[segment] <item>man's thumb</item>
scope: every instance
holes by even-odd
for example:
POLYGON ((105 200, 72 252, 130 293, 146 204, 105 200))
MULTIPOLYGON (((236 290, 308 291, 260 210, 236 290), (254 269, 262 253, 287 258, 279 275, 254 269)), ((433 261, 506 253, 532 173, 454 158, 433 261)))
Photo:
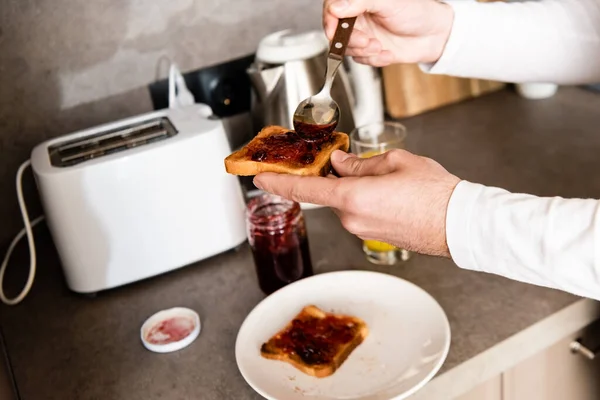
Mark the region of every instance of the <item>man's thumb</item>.
POLYGON ((336 17, 341 18, 356 17, 368 11, 375 11, 370 9, 373 5, 374 1, 372 0, 336 0, 330 4, 329 9, 330 13, 336 17))
MULTIPOLYGON (((337 149, 331 156, 332 166, 340 177, 351 176, 376 176, 385 175, 396 171, 399 167, 398 156, 394 157, 393 153, 387 154, 385 153, 367 158, 360 158, 353 154, 347 154, 337 149)), ((405 153, 395 153, 403 157, 405 153)))
POLYGON ((344 152, 340 150, 336 150, 331 156, 332 165, 336 172, 341 176, 360 176, 361 166, 365 160, 361 159, 354 154, 344 152))

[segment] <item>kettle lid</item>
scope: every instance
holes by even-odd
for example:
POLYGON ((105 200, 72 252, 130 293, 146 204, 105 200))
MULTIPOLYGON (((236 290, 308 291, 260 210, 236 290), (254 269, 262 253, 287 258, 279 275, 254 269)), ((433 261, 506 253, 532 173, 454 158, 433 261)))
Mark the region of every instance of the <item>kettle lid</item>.
POLYGON ((273 33, 263 38, 260 42, 257 50, 256 57, 260 62, 271 64, 279 64, 291 61, 308 59, 318 55, 327 50, 328 42, 324 32, 318 30, 295 34, 292 34, 291 29, 285 30, 273 33))

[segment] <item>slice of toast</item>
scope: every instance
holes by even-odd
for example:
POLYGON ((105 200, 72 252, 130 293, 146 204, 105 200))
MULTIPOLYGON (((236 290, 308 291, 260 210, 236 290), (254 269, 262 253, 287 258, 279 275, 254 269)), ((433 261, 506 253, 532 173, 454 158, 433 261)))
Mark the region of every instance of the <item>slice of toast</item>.
POLYGON ((326 176, 331 171, 330 157, 334 150, 339 149, 347 152, 349 148, 349 138, 347 134, 339 132, 333 132, 329 138, 320 143, 312 143, 303 141, 295 132, 280 126, 269 126, 264 128, 244 147, 228 156, 225 160, 225 168, 228 173, 241 176, 252 176, 264 172, 284 173, 298 175, 326 176))
POLYGON ((286 327, 277 333, 261 346, 261 354, 264 358, 286 362, 304 373, 314 377, 323 378, 331 375, 338 370, 354 349, 362 343, 369 333, 366 323, 360 319, 355 317, 324 312, 314 305, 309 305, 304 308, 286 327))

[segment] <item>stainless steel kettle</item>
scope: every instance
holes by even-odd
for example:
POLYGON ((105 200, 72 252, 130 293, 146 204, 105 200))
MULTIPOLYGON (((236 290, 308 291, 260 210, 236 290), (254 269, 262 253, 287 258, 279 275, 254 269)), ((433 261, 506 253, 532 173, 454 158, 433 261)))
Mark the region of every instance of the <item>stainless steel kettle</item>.
MULTIPOLYGON (((254 62, 247 71, 254 88, 252 103, 252 110, 255 132, 268 125, 280 125, 289 129, 293 128, 292 117, 297 105, 306 98, 319 92, 324 82, 326 62, 326 55, 329 44, 323 32, 313 31, 293 35, 290 29, 267 35, 259 44, 254 62)), ((339 104, 341 114, 337 130, 343 132, 350 133, 354 127, 384 119, 383 103, 380 74, 377 69, 356 63, 346 58, 344 67, 339 70, 332 87, 332 97, 339 104)))

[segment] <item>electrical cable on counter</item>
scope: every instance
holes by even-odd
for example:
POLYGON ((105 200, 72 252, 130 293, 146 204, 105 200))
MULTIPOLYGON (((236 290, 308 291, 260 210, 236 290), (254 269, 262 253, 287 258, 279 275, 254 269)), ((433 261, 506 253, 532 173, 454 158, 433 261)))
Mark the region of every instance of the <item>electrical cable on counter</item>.
MULTIPOLYGON (((16 186, 18 201, 24 224, 24 228, 16 235, 9 247, 0 268, 0 299, 4 304, 11 305, 15 305, 21 302, 28 294, 33 284, 36 272, 36 257, 35 246, 32 229, 34 227, 45 218, 43 214, 32 221, 30 221, 23 195, 22 184, 22 179, 23 173, 27 168, 31 166, 31 160, 26 160, 19 168, 16 175, 16 186), (27 236, 30 255, 30 264, 28 278, 26 283, 20 294, 9 300, 4 291, 4 276, 11 256, 16 246, 23 236, 27 236)), ((195 101, 193 95, 186 86, 185 81, 181 73, 176 64, 171 62, 169 70, 169 108, 177 108, 192 105, 195 101)))
POLYGON ((32 221, 30 221, 23 195, 22 184, 22 180, 23 172, 31 165, 31 161, 27 159, 19 168, 16 175, 16 188, 18 201, 24 224, 24 228, 15 236, 8 249, 0 268, 0 299, 4 304, 11 305, 15 305, 21 302, 28 294, 33 284, 36 272, 36 258, 35 245, 32 230, 36 225, 44 219, 44 215, 39 216, 32 221), (11 255, 19 241, 23 236, 27 236, 30 255, 30 262, 28 278, 24 287, 20 293, 15 297, 9 299, 5 294, 3 285, 5 272, 11 255))

